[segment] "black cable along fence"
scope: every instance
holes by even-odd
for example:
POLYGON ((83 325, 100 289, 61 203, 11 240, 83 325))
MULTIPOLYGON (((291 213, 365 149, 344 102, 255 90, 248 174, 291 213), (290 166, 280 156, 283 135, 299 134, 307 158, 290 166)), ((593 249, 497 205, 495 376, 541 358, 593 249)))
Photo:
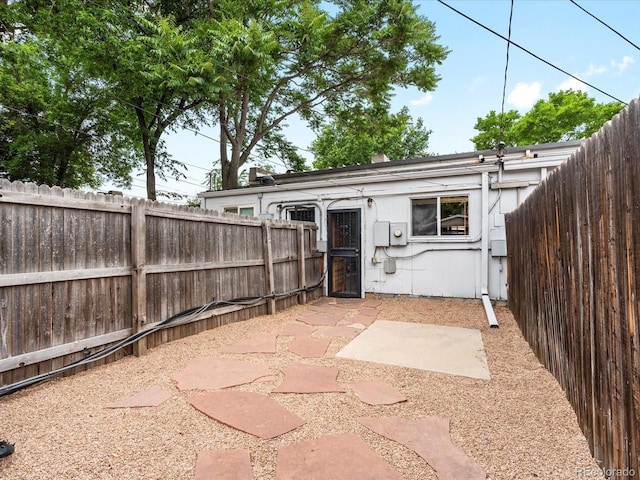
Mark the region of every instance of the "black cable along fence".
POLYGON ((132 354, 141 354, 148 348, 225 324, 277 311, 322 296, 324 256, 316 248, 316 225, 311 223, 266 220, 116 196, 92 194, 0 180, 0 396, 61 373, 71 373, 132 354))
POLYGON ((618 478, 636 478, 640 473, 640 215, 640 99, 636 99, 588 140, 569 160, 550 175, 526 200, 519 208, 506 216, 508 252, 509 305, 525 337, 540 360, 557 378, 572 405, 595 458, 608 476, 618 478))

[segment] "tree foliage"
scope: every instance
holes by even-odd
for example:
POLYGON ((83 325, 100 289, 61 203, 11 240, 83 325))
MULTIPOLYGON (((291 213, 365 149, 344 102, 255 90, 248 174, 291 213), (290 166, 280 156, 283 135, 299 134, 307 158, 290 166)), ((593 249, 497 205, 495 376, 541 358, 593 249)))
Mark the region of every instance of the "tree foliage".
POLYGON ((56 42, 40 41, 11 29, 8 22, 3 25, 4 42, 0 42, 0 151, 0 172, 9 179, 73 188, 84 186, 98 187, 106 179, 122 185, 128 184, 135 160, 131 155, 133 146, 126 136, 112 130, 111 126, 120 119, 123 112, 105 92, 101 85, 90 78, 82 66, 75 63, 56 42))
POLYGON ((215 4, 210 32, 223 47, 223 87, 213 108, 221 133, 220 155, 224 188, 234 188, 237 184, 238 171, 248 160, 255 147, 262 142, 277 142, 288 119, 298 115, 318 128, 323 116, 366 106, 388 106, 392 87, 413 85, 423 91, 432 90, 439 79, 434 69, 446 56, 447 50, 438 44, 433 23, 417 14, 414 6, 407 0, 378 0, 374 1, 348 0, 321 2, 310 0, 287 1, 277 0, 224 0, 215 4))
MULTIPOLYGON (((21 121, 46 116, 49 124, 60 127, 51 137, 62 138, 62 131, 81 132, 92 121, 81 118, 84 110, 73 101, 90 100, 84 105, 89 119, 110 118, 89 130, 90 138, 99 140, 113 153, 126 146, 137 155, 122 156, 123 169, 115 172, 122 179, 139 165, 146 170, 148 198, 156 199, 155 175, 178 175, 177 164, 165 151, 162 140, 166 132, 186 126, 195 129, 210 120, 220 129, 219 151, 224 189, 237 187, 240 168, 256 153, 278 157, 294 170, 306 168, 294 144, 285 137, 286 122, 296 115, 318 127, 324 115, 367 108, 387 109, 393 87, 414 86, 423 91, 432 90, 439 79, 434 68, 447 56, 447 50, 437 43, 434 24, 418 14, 410 0, 229 0, 205 1, 133 0, 24 0, 0 7, 20 16, 19 22, 0 21, 0 28, 19 24, 25 35, 20 41, 3 36, 2 43, 23 47, 30 42, 49 54, 48 65, 28 71, 29 84, 40 82, 40 93, 34 92, 40 112, 31 114, 18 97, 4 96, 1 113, 5 146, 11 144, 10 158, 26 169, 45 170, 44 141, 40 142, 39 157, 17 156, 16 116, 11 120, 6 112, 22 113, 21 121), (67 85, 70 95, 65 108, 56 105, 53 96, 43 94, 44 83, 54 89, 67 85)), ((64 153, 79 170, 88 169, 75 183, 93 184, 102 167, 90 160, 96 149, 81 161, 72 154, 64 153)), ((4 63, 0 65, 4 75, 12 75, 11 68, 4 63)), ((41 182, 57 182, 54 175, 46 175, 41 182)), ((35 150, 20 146, 20 152, 35 150)))
MULTIPOLYGON (((147 194, 149 199, 156 199, 156 174, 163 178, 165 174, 178 176, 177 162, 166 153, 162 138, 166 132, 179 126, 194 125, 198 120, 198 108, 215 94, 217 83, 216 72, 210 60, 217 55, 208 40, 207 32, 196 25, 185 28, 177 24, 173 16, 161 16, 154 5, 116 0, 100 3, 65 0, 50 2, 46 0, 27 0, 10 5, 19 13, 22 27, 27 33, 28 41, 40 45, 56 45, 56 52, 54 57, 61 75, 74 73, 74 81, 89 85, 111 105, 116 106, 120 114, 105 126, 104 140, 108 143, 116 139, 127 138, 138 157, 122 156, 119 163, 123 166, 122 173, 128 173, 141 164, 146 172, 147 194)), ((67 128, 82 121, 81 116, 71 113, 65 117, 55 117, 53 122, 67 128)), ((55 116, 55 109, 48 98, 43 98, 43 106, 49 115, 55 116)), ((58 78, 45 69, 47 80, 57 89, 58 78)), ((97 108, 97 104, 88 101, 89 108, 97 108)), ((77 98, 88 99, 84 94, 77 94, 77 98)), ((13 111, 24 111, 18 106, 13 111)))
POLYGON ((530 111, 522 116, 515 110, 507 111, 502 119, 502 136, 500 126, 500 116, 493 110, 485 118, 478 118, 474 128, 481 132, 471 139, 477 150, 494 149, 500 139, 505 142, 506 146, 530 145, 587 138, 599 130, 605 122, 609 120, 622 109, 624 105, 618 102, 599 104, 585 92, 569 90, 549 93, 548 99, 536 102, 530 111))
POLYGON ((332 168, 350 165, 369 164, 373 155, 380 153, 384 153, 392 160, 424 156, 428 155, 427 149, 430 131, 425 128, 420 117, 415 123, 409 114, 407 108, 403 108, 399 113, 395 114, 369 109, 359 113, 353 111, 343 112, 330 123, 325 123, 320 127, 317 138, 310 147, 316 158, 313 164, 315 168, 332 168))

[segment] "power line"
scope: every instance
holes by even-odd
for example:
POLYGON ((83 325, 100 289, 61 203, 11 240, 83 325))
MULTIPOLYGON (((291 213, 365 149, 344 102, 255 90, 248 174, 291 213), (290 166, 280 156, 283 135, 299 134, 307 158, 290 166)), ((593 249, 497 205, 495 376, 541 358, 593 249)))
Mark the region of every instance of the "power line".
POLYGON ((518 44, 510 40, 502 35, 479 22, 441 0, 435 0, 438 2, 477 25, 511 44, 540 61, 574 79, 588 86, 614 100, 627 106, 627 103, 597 87, 551 63, 518 44))
POLYGON ((509 21, 508 30, 508 37, 506 49, 506 56, 503 87, 501 107, 500 121, 499 128, 499 139, 498 148, 499 154, 502 153, 500 145, 503 139, 504 127, 504 108, 505 102, 508 73, 509 59, 509 55, 511 40, 512 23, 513 15, 514 0, 511 0, 509 21))
POLYGON ((570 0, 571 3, 587 14, 606 27, 624 40, 637 49, 640 50, 640 47, 628 39, 612 27, 588 11, 580 5, 573 0, 570 0))

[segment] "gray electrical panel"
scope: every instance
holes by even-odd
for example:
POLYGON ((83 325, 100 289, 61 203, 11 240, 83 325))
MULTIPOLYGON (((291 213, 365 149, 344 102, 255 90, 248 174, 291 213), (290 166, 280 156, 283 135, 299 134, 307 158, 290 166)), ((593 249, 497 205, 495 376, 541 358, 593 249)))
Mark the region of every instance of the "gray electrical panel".
POLYGON ((390 230, 389 228, 390 222, 386 221, 375 221, 373 227, 373 238, 375 247, 387 247, 390 245, 390 241, 389 234, 390 230))
POLYGON ((397 222, 393 223, 390 223, 389 235, 390 237, 390 244, 393 246, 402 246, 407 245, 408 228, 406 222, 397 222))
POLYGON ((491 252, 492 257, 507 257, 507 249, 506 240, 491 240, 490 244, 491 252))

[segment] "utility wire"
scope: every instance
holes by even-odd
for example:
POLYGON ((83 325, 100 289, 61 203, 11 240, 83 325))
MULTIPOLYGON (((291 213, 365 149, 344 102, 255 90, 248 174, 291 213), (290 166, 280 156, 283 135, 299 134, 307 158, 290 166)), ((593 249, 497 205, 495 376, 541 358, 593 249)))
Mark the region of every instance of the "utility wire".
POLYGON ((610 98, 626 106, 627 103, 597 87, 574 75, 573 75, 559 67, 544 59, 518 44, 510 40, 502 35, 479 22, 441 0, 435 0, 438 2, 477 25, 504 40, 540 61, 574 79, 588 86, 610 98))
POLYGON ((499 128, 499 141, 497 146, 499 154, 503 154, 501 144, 503 140, 504 128, 504 110, 506 94, 509 60, 509 56, 511 40, 512 23, 513 15, 514 0, 511 0, 509 21, 508 30, 508 36, 506 50, 506 56, 503 87, 501 109, 499 128))
POLYGON ((576 2, 573 0, 568 0, 573 4, 581 10, 606 27, 624 40, 637 49, 640 50, 640 47, 631 41, 615 29, 610 26, 599 18, 594 15, 588 11, 576 2))

